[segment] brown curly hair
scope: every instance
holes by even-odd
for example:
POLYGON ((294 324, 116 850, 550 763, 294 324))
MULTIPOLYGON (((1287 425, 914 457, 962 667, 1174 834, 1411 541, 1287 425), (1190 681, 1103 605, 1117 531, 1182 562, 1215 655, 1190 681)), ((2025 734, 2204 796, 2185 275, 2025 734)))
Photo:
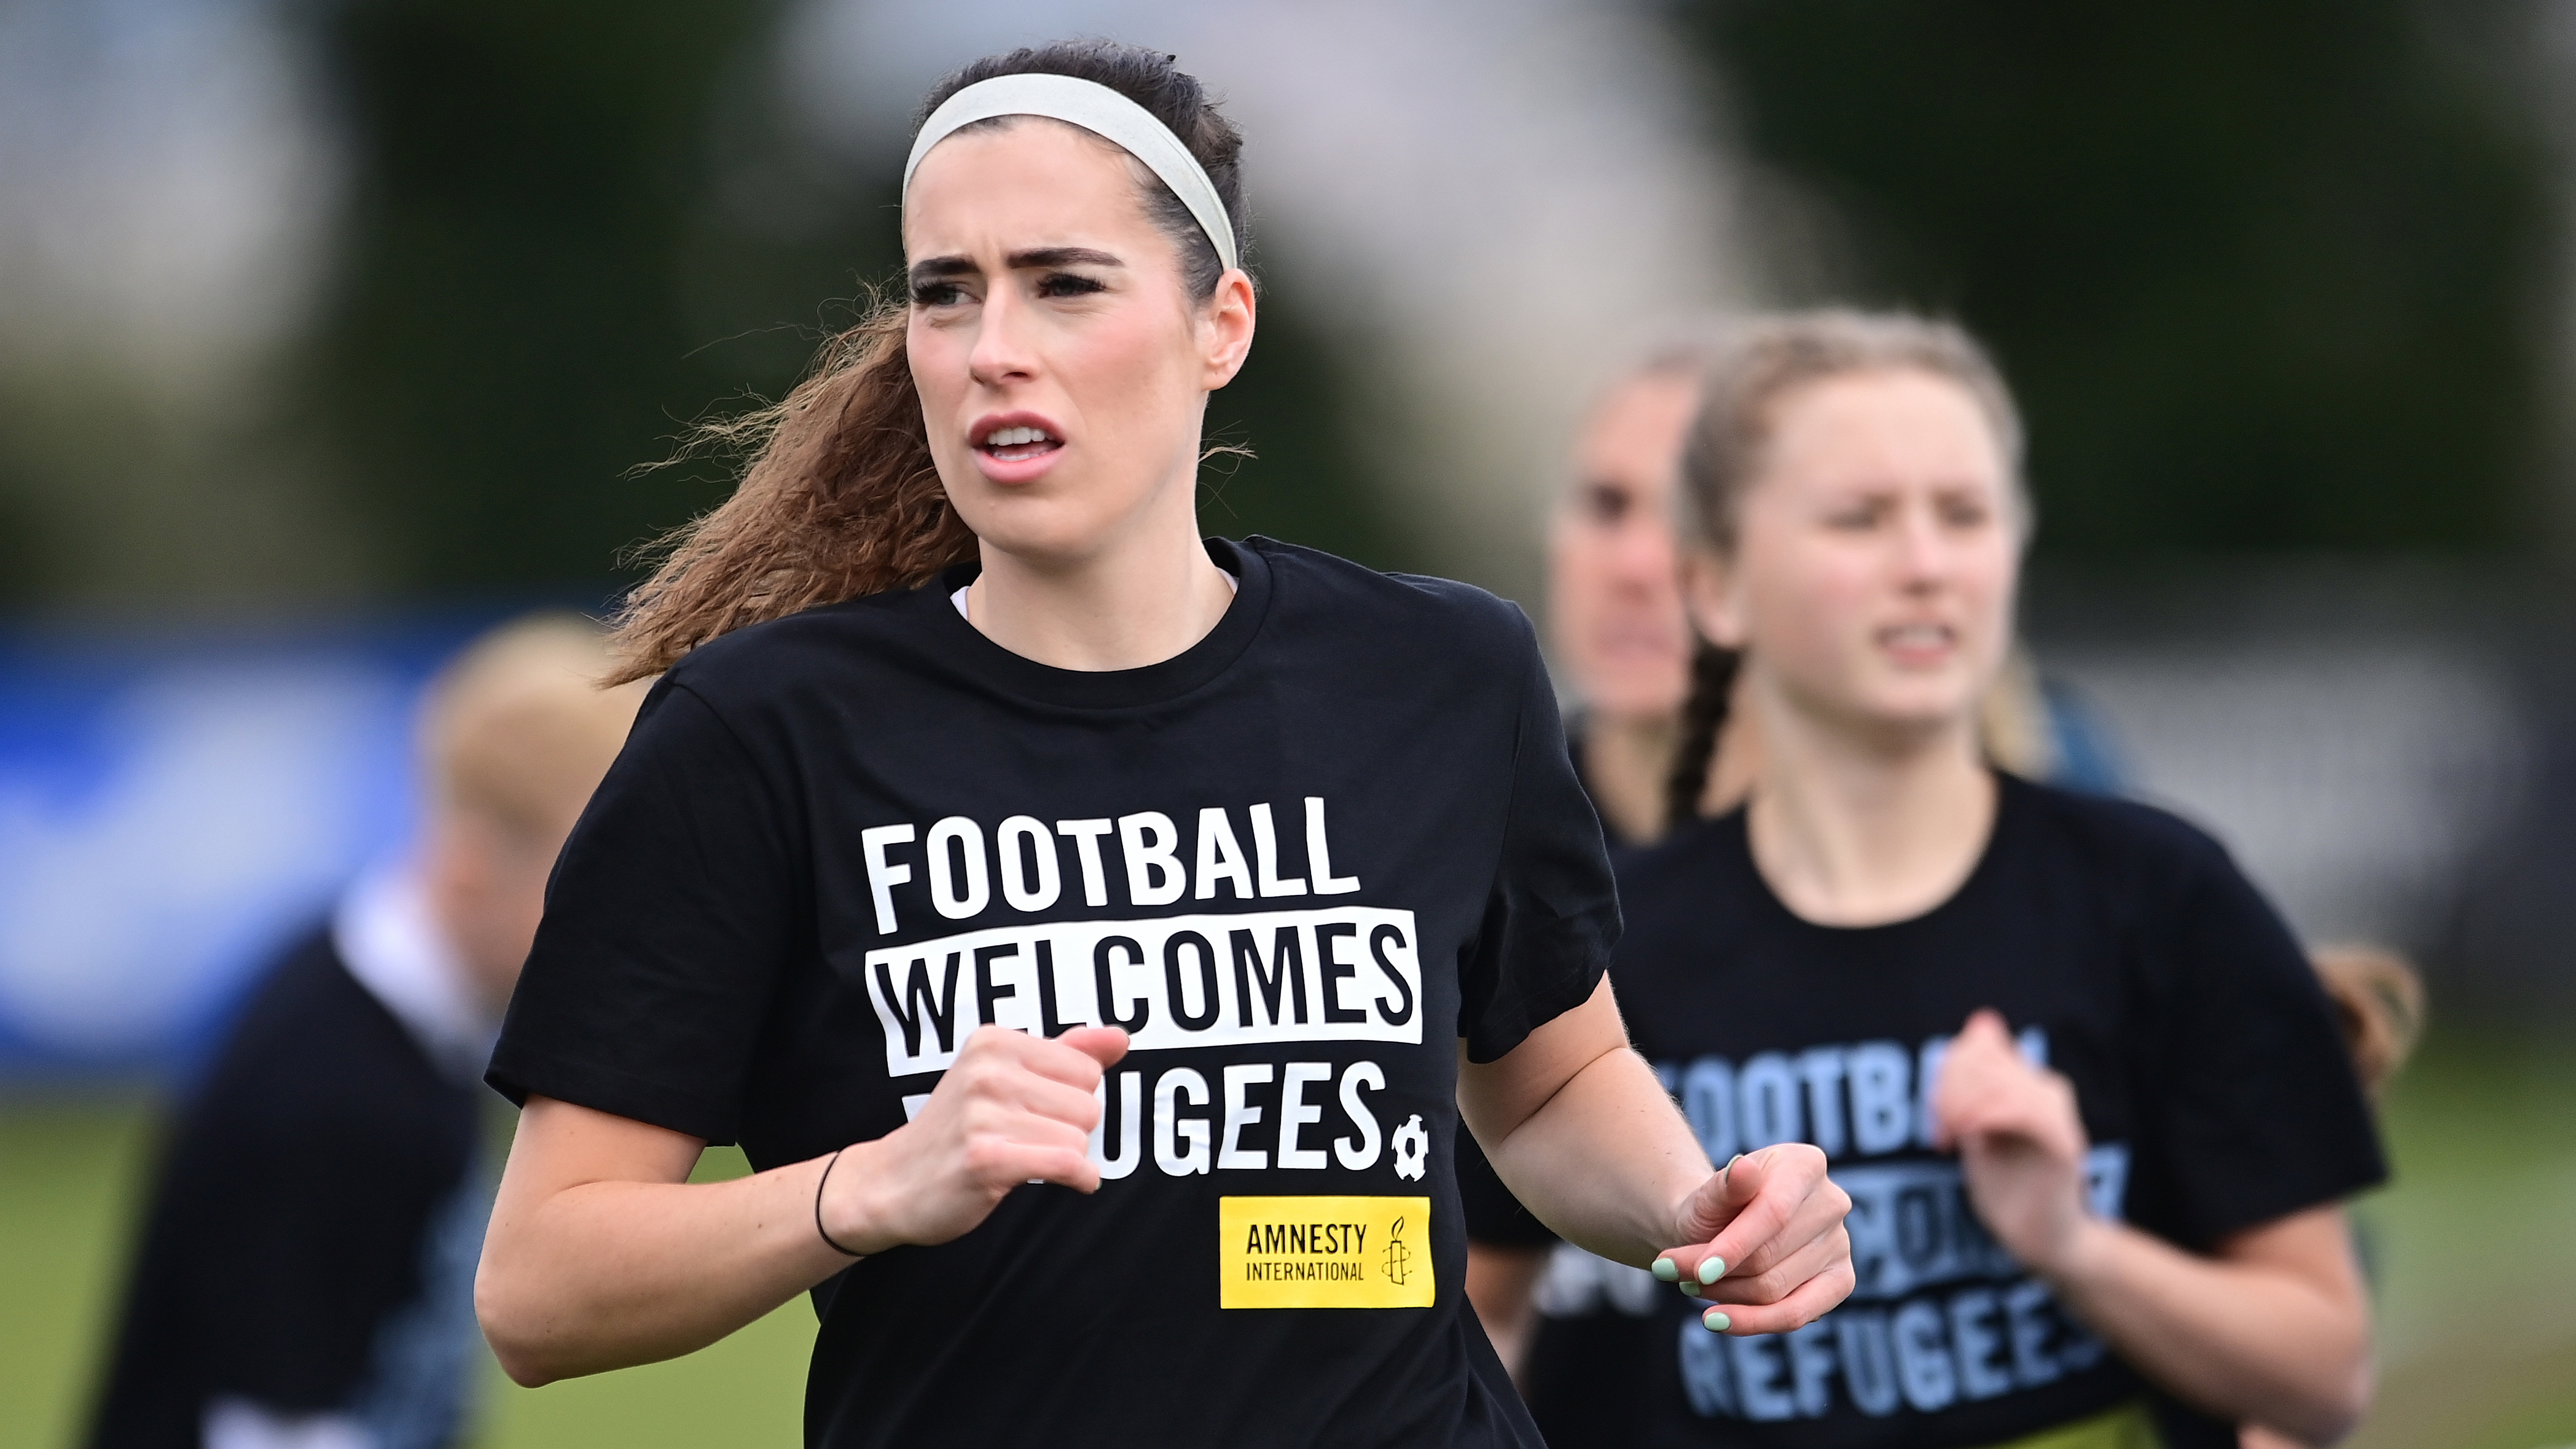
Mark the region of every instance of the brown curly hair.
MULTIPOLYGON (((680 459, 720 451, 750 458, 730 499, 650 546, 659 566, 625 601, 614 617, 612 685, 659 674, 696 646, 734 629, 858 596, 917 587, 975 554, 976 538, 950 506, 934 464, 906 349, 907 302, 877 294, 860 322, 827 341, 807 378, 777 404, 700 426, 680 446, 680 459)), ((993 76, 1045 72, 1094 81, 1131 98, 1172 129, 1208 173, 1228 213, 1240 257, 1251 255, 1240 173, 1241 134, 1170 55, 1094 39, 1026 48, 976 61, 944 79, 925 99, 914 128, 955 92, 993 76)), ((1131 162, 1152 221, 1179 249, 1184 285, 1200 300, 1213 295, 1224 271, 1215 248, 1185 204, 1143 166, 1131 162)), ((1009 126, 1014 118, 994 118, 963 130, 1009 126)))

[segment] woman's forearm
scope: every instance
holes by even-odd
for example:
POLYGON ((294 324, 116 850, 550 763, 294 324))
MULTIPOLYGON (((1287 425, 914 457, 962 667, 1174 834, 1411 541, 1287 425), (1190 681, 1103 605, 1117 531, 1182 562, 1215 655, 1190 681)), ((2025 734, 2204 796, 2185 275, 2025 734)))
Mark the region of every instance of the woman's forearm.
POLYGON ((1790 1332, 1813 1321, 1846 1297, 1853 1283, 1849 1236, 1842 1225, 1850 1199, 1827 1178, 1824 1154, 1805 1144, 1776 1144, 1717 1173, 1651 1069, 1628 1047, 1605 988, 1583 1008, 1559 1018, 1499 1061, 1462 1073, 1460 1100, 1499 1174, 1529 1208, 1565 1238, 1607 1259, 1647 1267, 1706 1302, 1701 1324, 1713 1331, 1747 1334, 1790 1332))
POLYGON ((1539 1219, 1566 1239, 1607 1259, 1643 1266, 1676 1242, 1680 1205, 1712 1172, 1706 1156, 1646 1063, 1623 1044, 1598 1056, 1575 1072, 1558 1091, 1487 1151, 1501 1177, 1539 1219))
POLYGON ((2260 1423, 2308 1442, 2330 1442, 2348 1431, 2366 1407, 2370 1389, 2368 1305, 2340 1207, 2318 1206, 2235 1232, 2204 1257, 2087 1210, 2082 1166, 2088 1143, 2072 1083, 2021 1058, 1999 1013, 1981 1009, 1953 1040, 1933 1092, 1936 1147, 1957 1146, 1970 1200, 1986 1229, 2140 1371, 2169 1391, 2227 1419, 2260 1423))
POLYGON ((977 1227, 1006 1195, 1033 1180, 1094 1192, 1101 1178, 1087 1151, 1102 1070, 1125 1054, 1127 1037, 1114 1029, 1078 1028, 1050 1041, 989 1025, 972 1032, 914 1120, 884 1136, 731 1182, 693 1185, 685 1181, 705 1143, 678 1132, 553 1099, 530 1097, 498 1193, 475 1292, 478 1316, 501 1364, 518 1383, 533 1384, 672 1357, 712 1343, 867 1254, 952 1240, 977 1227))
MULTIPOLYGON (((670 1358, 707 1346, 853 1261, 819 1241, 812 1206, 825 1158, 724 1182, 593 1180, 562 1184, 503 1181, 475 1290, 478 1317, 503 1369, 525 1386, 670 1358)), ((834 1173, 853 1171, 855 1152, 834 1173)))
POLYGON ((2063 1301, 2138 1370, 2176 1395, 2222 1417, 2259 1423, 2311 1443, 2331 1443, 2349 1432, 2368 1405, 2371 1387, 2367 1306, 2355 1277, 2345 1292, 2334 1270, 2351 1273, 2339 1215, 2329 1224, 2303 1214, 2257 1232, 2268 1239, 2253 1256, 2198 1257, 2117 1221, 2089 1219, 2058 1262, 2043 1271, 2063 1301), (2305 1261, 2326 1252, 2342 1255, 2342 1263, 2305 1261))

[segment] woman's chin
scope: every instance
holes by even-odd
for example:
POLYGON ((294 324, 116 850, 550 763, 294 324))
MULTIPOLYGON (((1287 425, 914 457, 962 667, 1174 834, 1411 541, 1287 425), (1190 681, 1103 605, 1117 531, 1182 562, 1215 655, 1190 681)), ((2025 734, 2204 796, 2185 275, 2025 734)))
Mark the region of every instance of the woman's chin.
POLYGON ((1684 707, 1689 684, 1679 671, 1668 667, 1657 671, 1622 671, 1611 669, 1586 671, 1585 703, 1591 719, 1618 725, 1657 723, 1667 724, 1684 707))
POLYGON ((1917 679, 1877 680, 1877 687, 1818 689, 1808 695, 1805 710, 1827 727, 1890 744, 1917 743, 1954 732, 1974 733, 1977 692, 1958 683, 1917 679))
POLYGON ((959 508, 960 514, 983 546, 1031 564, 1049 566, 1069 564, 1096 553, 1112 532, 1112 521, 1070 497, 1004 493, 991 489, 972 506, 959 508))
POLYGON ((1956 733, 1973 737, 1975 727, 1973 702, 1950 696, 1929 697, 1915 695, 1882 699, 1863 712, 1881 734, 1895 740, 1924 741, 1956 733))

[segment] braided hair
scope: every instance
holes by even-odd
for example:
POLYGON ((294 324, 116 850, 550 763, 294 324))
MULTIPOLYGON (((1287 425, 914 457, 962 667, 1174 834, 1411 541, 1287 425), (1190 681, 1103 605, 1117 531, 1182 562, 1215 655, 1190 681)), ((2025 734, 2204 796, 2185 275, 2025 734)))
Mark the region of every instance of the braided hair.
POLYGON ((1673 767, 1665 786, 1665 830, 1674 830, 1697 818, 1714 767, 1717 748, 1729 716, 1734 685, 1741 662, 1741 653, 1698 639, 1689 667, 1690 683, 1683 710, 1673 767))

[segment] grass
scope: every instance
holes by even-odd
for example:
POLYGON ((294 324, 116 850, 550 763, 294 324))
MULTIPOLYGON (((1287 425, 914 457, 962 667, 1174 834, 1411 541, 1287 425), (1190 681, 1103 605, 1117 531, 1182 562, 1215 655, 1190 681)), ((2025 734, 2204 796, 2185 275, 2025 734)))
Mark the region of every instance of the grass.
POLYGON ((73 1442, 97 1350, 119 1281, 118 1253, 149 1143, 150 1118, 131 1104, 22 1105, 0 1114, 0 1447, 53 1449, 73 1442))
MULTIPOLYGON (((2576 1196, 2576 1053, 2550 1043, 2457 1034, 2437 1037, 2395 1088, 2385 1121, 2400 1180, 2361 1209, 2379 1264, 2382 1385, 2378 1408, 2352 1449, 2535 1449, 2576 1443, 2576 1196)), ((60 1449, 72 1443, 118 1284, 120 1254, 151 1145, 152 1115, 141 1101, 0 1103, 0 1449, 60 1449)), ((490 1374, 478 1444, 484 1449, 613 1443, 627 1449, 706 1444, 790 1446, 797 1442, 804 1368, 815 1324, 801 1297, 717 1346, 679 1361, 527 1391, 490 1374)), ((701 1165, 700 1177, 743 1171, 738 1153, 715 1152, 701 1165)))
MULTIPOLYGON (((75 1442, 121 1280, 121 1256, 149 1163, 155 1121, 147 1103, 130 1101, 15 1103, 0 1107, 0 1449, 64 1449, 75 1442)), ((630 1449, 717 1444, 788 1449, 800 1442, 803 1380, 816 1322, 801 1296, 721 1343, 684 1359, 530 1390, 520 1389, 489 1367, 476 1443, 483 1449, 538 1449, 542 1446, 614 1444, 630 1449)), ((733 1148, 708 1152, 698 1178, 736 1176, 748 1168, 733 1148)))
POLYGON ((2381 1392, 2374 1418, 2352 1442, 2353 1449, 2527 1449, 2576 1443, 2576 1224, 2576 1053, 2556 1043, 2454 1034, 2435 1038, 2397 1084, 2384 1118, 2398 1182, 2361 1211, 2379 1253, 2381 1392))

